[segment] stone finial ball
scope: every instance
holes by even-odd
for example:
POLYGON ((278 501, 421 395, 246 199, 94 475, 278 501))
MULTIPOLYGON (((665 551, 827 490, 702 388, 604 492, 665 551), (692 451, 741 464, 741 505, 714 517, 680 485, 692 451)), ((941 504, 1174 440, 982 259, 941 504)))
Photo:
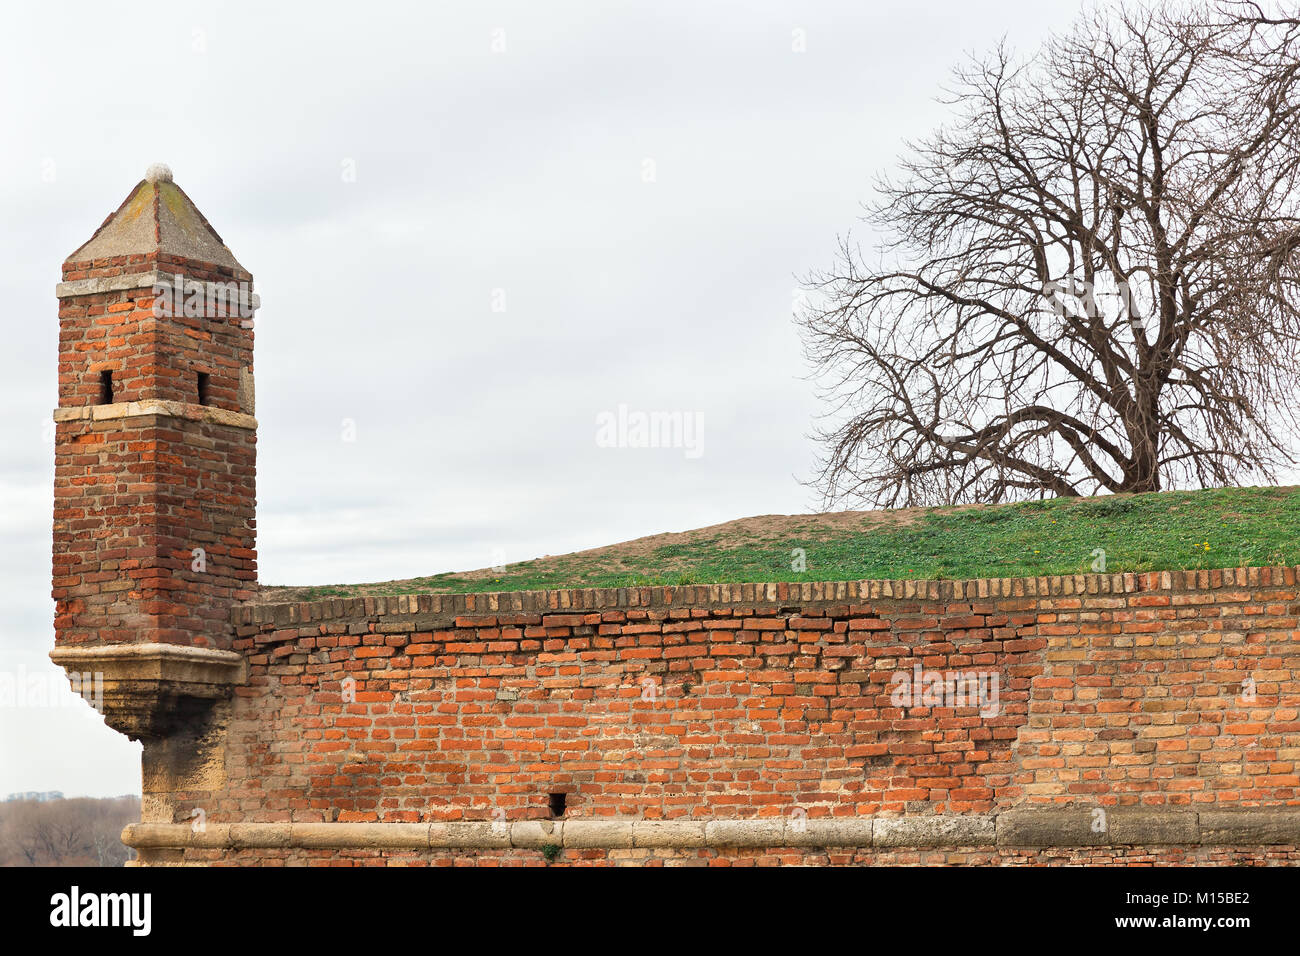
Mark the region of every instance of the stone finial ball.
POLYGON ((156 163, 149 166, 144 177, 147 181, 152 183, 163 182, 173 182, 173 175, 171 170, 166 164, 156 163))

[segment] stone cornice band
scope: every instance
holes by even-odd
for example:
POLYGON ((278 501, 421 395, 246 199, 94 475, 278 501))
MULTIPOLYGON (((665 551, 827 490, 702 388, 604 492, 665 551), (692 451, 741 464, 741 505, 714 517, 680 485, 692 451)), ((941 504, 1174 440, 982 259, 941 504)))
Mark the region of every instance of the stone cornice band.
MULTIPOLYGON (((60 299, 159 286, 174 288, 177 273, 154 270, 100 277, 92 277, 56 283, 56 296, 60 299)), ((256 311, 260 306, 260 296, 256 293, 245 294, 244 283, 235 279, 222 283, 196 279, 182 275, 183 289, 187 294, 201 283, 206 298, 227 301, 229 285, 235 285, 239 295, 235 301, 243 310, 256 311)))
POLYGON ((257 421, 254 416, 213 406, 158 399, 148 399, 140 401, 71 407, 60 407, 53 410, 53 418, 56 423, 80 421, 100 421, 149 416, 161 416, 228 426, 250 430, 257 430, 257 421))
POLYGON ((795 847, 949 848, 1121 846, 1233 846, 1300 845, 1300 808, 1263 808, 1191 811, 1107 808, 1103 827, 1094 808, 1008 810, 997 814, 827 819, 778 819, 691 821, 576 819, 551 821, 395 823, 280 823, 208 824, 198 831, 190 824, 131 823, 122 831, 123 842, 137 849, 262 849, 455 850, 559 847, 574 849, 665 848, 772 848, 795 847))

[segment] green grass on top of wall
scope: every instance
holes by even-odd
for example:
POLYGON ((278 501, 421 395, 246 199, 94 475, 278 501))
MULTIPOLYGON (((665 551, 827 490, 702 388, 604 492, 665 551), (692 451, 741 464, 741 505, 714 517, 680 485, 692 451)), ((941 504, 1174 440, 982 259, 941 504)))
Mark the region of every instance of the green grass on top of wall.
POLYGON ((753 518, 715 527, 512 564, 499 573, 490 569, 369 584, 264 589, 264 600, 300 600, 368 594, 445 593, 673 584, 880 579, 955 579, 1081 573, 1092 571, 1100 549, 1105 551, 1105 571, 1114 572, 1300 564, 1300 488, 1225 489, 1038 501, 1007 505, 753 518), (805 554, 806 570, 793 570, 800 549, 805 554))

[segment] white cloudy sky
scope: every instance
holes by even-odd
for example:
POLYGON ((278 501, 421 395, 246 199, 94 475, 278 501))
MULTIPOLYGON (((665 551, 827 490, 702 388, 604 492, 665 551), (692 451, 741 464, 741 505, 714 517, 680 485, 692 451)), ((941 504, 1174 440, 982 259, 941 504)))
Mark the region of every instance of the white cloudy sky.
MULTIPOLYGON (((274 585, 379 580, 489 565, 498 548, 511 562, 756 514, 811 511, 809 430, 817 410, 790 314, 797 277, 833 261, 837 236, 852 228, 875 175, 945 116, 937 97, 952 65, 1005 36, 1025 50, 1075 17, 1077 0, 988 0, 753 2, 522 3, 314 4, 310 16, 265 5, 26 4, 7 10, 0 60, 0 291, 8 311, 0 492, 0 572, 6 604, 0 670, 12 680, 57 674, 46 658, 53 641, 49 575, 53 464, 47 423, 56 400, 57 305, 52 292, 62 262, 125 197, 151 162, 163 161, 256 279, 263 303, 256 330, 261 580, 274 585), (619 407, 701 414, 703 451, 598 448, 595 416, 619 407), (357 441, 341 441, 343 420, 355 421, 357 441), (803 31, 807 52, 793 52, 795 30, 803 31)), ((0 796, 20 789, 98 795, 139 792, 139 747, 107 729, 87 705, 63 691, 56 706, 0 706, 0 796)))

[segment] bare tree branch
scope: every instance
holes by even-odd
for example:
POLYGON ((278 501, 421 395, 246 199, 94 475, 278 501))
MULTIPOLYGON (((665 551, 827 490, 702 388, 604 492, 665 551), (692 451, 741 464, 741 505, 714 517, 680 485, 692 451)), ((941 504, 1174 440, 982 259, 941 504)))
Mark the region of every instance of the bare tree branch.
POLYGON ((836 267, 806 281, 815 303, 799 315, 807 353, 831 409, 818 436, 825 450, 817 482, 829 504, 847 498, 891 506, 1133 491, 1267 479, 1293 458, 1300 365, 1300 193, 1300 21, 1232 4, 1175 9, 1119 8, 1092 13, 1023 64, 1002 47, 956 71, 952 122, 910 149, 896 176, 881 179, 866 218, 880 238, 874 268, 845 240, 836 267))

